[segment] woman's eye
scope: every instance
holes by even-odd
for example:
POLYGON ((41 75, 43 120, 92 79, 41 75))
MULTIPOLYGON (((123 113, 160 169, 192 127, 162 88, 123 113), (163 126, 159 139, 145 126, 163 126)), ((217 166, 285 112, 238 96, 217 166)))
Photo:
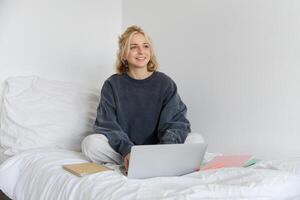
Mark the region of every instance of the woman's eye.
POLYGON ((149 48, 149 45, 144 45, 144 48, 149 48))
POLYGON ((136 46, 132 46, 132 47, 129 48, 131 49, 136 49, 136 46))

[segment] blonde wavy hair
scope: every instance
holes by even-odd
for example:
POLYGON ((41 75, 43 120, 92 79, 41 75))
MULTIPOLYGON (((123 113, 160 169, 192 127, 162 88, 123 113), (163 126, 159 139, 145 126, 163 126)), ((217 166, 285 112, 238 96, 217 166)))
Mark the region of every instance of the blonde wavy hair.
POLYGON ((130 47, 130 42, 132 38, 135 34, 141 34, 144 36, 150 47, 150 59, 147 65, 147 70, 151 72, 156 71, 158 67, 158 65, 154 52, 151 39, 149 37, 139 26, 133 25, 134 26, 129 26, 125 31, 119 38, 118 45, 119 43, 119 49, 117 53, 117 58, 115 67, 116 69, 116 73, 119 74, 125 73, 129 70, 128 65, 128 63, 126 59, 124 59, 124 54, 129 51, 130 47))

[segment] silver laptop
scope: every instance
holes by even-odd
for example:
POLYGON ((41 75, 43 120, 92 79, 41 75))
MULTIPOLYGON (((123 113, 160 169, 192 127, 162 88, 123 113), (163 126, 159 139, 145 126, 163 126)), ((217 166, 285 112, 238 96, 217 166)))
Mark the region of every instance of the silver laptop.
POLYGON ((134 178, 138 179, 156 177, 174 176, 178 176, 190 173, 199 170, 201 164, 208 144, 202 143, 197 143, 195 144, 173 144, 151 145, 140 145, 132 147, 131 152, 128 173, 128 178, 134 178))

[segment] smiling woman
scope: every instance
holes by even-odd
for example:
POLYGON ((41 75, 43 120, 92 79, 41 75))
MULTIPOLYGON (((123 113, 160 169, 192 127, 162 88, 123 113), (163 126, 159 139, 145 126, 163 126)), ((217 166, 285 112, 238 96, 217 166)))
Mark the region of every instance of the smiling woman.
POLYGON ((184 143, 186 141, 203 141, 201 135, 193 134, 202 139, 196 140, 189 140, 191 130, 189 121, 186 117, 187 107, 182 101, 177 91, 177 87, 174 81, 168 76, 161 72, 156 71, 158 66, 150 38, 139 26, 129 26, 119 38, 119 50, 117 54, 116 69, 116 73, 107 79, 104 84, 101 93, 101 100, 97 112, 97 116, 94 127, 94 132, 98 134, 87 136, 82 143, 82 147, 83 151, 88 158, 94 162, 101 163, 111 163, 124 164, 126 171, 129 166, 131 147, 135 145, 184 143))
POLYGON ((129 65, 130 65, 131 70, 147 67, 147 65, 150 59, 150 48, 149 44, 143 34, 135 34, 131 39, 129 47, 129 50, 127 50, 126 55, 127 60, 129 65))
MULTIPOLYGON (((140 73, 146 72, 146 76, 150 74, 157 69, 158 65, 154 52, 151 39, 149 37, 140 27, 136 26, 130 26, 126 30, 119 39, 119 50, 117 55, 116 70, 118 74, 127 73, 132 75, 130 76, 136 76, 140 73)), ((140 76, 139 79, 143 79, 140 76)))

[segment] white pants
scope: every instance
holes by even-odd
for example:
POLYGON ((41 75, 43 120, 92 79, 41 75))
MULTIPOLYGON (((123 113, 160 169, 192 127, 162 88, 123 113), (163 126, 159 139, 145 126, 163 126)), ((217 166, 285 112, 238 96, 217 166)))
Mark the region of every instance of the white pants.
MULTIPOLYGON (((87 158, 93 162, 101 164, 107 163, 116 164, 122 164, 123 160, 121 155, 118 153, 109 145, 107 137, 106 137, 102 134, 94 134, 87 136, 82 142, 82 151, 87 158)), ((189 133, 185 141, 185 143, 202 143, 205 141, 204 140, 201 134, 197 133, 189 133)))

